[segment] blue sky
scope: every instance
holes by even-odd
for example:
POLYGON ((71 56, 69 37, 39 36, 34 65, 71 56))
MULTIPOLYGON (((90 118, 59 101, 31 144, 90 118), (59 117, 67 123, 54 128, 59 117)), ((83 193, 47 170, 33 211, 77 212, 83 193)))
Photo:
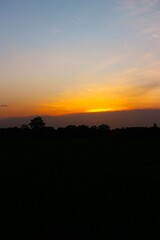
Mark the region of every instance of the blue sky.
POLYGON ((8 108, 0 108, 0 117, 17 116, 21 116, 35 114, 43 114, 56 115, 69 113, 84 112, 107 110, 117 110, 141 108, 160 108, 160 102, 160 28, 159 24, 160 20, 160 0, 154 0, 41 0, 0 0, 0 30, 1 34, 0 43, 0 104, 7 104, 8 108))

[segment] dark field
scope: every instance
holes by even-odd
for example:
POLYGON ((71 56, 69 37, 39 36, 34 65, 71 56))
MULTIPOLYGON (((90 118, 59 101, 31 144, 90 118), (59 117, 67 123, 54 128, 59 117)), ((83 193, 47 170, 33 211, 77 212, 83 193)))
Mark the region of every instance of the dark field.
POLYGON ((160 141, 160 137, 112 137, 108 138, 102 137, 97 138, 89 137, 6 137, 0 137, 0 217, 1 233, 5 236, 1 239, 11 239, 14 237, 24 239, 62 239, 66 238, 73 239, 126 239, 126 240, 139 238, 144 239, 156 239, 155 234, 159 232, 160 224, 160 156, 159 151, 160 141))

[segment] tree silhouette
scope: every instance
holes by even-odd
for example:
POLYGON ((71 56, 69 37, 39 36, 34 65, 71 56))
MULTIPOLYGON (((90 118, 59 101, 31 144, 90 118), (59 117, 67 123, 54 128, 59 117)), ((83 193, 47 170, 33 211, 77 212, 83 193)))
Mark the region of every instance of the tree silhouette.
POLYGON ((110 130, 110 126, 106 124, 102 124, 98 126, 98 129, 101 131, 109 131, 110 130))
POLYGON ((38 117, 31 119, 30 124, 29 122, 29 126, 33 129, 39 129, 44 127, 45 125, 45 123, 42 118, 38 116, 38 117))
POLYGON ((30 128, 29 127, 27 124, 22 124, 21 127, 21 129, 25 130, 30 128))

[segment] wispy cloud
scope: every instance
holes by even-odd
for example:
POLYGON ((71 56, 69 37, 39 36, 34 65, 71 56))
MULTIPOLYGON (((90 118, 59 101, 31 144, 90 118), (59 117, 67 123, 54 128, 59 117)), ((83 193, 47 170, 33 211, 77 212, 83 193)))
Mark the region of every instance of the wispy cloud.
POLYGON ((160 39, 160 34, 155 33, 157 34, 152 34, 152 37, 156 39, 160 39))
POLYGON ((147 13, 157 6, 159 4, 159 0, 122 0, 121 3, 121 7, 126 10, 130 12, 131 16, 132 14, 133 16, 142 14, 147 13))
POLYGON ((122 0, 120 5, 121 7, 121 9, 127 17, 128 21, 127 22, 133 26, 137 27, 137 29, 141 29, 144 34, 154 35, 155 33, 155 36, 159 35, 160 26, 159 28, 160 14, 160 1, 158 0, 122 0))
POLYGON ((150 83, 146 83, 145 85, 145 83, 134 86, 129 88, 129 93, 131 97, 136 97, 134 98, 140 97, 140 98, 144 97, 149 94, 155 90, 157 90, 160 86, 160 82, 158 81, 157 81, 150 83))
POLYGON ((141 62, 144 61, 144 65, 147 59, 151 61, 154 59, 158 58, 159 60, 160 47, 159 49, 160 31, 160 1, 158 0, 123 0, 120 2, 121 10, 123 14, 122 18, 123 18, 123 26, 128 32, 128 28, 134 40, 133 44, 134 48, 134 50, 137 55, 137 59, 141 59, 141 62), (148 51, 150 54, 150 56, 148 56, 148 51), (151 52, 154 57, 152 56, 151 58, 151 52), (135 49, 139 49, 136 51, 135 50, 135 49))
POLYGON ((9 106, 5 104, 1 104, 3 105, 0 105, 1 108, 7 108, 9 106))

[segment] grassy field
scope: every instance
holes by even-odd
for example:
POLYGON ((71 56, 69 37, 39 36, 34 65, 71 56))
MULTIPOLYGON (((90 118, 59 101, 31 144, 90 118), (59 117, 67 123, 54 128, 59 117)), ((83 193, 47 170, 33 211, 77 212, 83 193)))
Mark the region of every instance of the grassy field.
POLYGON ((160 221, 160 162, 159 151, 160 139, 156 138, 144 138, 140 137, 116 138, 117 137, 106 138, 40 137, 0 137, 0 205, 1 211, 0 218, 0 222, 5 239, 11 239, 14 235, 23 239, 63 239, 67 237, 71 239, 82 239, 86 237, 89 239, 117 239, 122 238, 127 240, 137 238, 150 239, 154 239, 154 234, 159 231, 160 221))

